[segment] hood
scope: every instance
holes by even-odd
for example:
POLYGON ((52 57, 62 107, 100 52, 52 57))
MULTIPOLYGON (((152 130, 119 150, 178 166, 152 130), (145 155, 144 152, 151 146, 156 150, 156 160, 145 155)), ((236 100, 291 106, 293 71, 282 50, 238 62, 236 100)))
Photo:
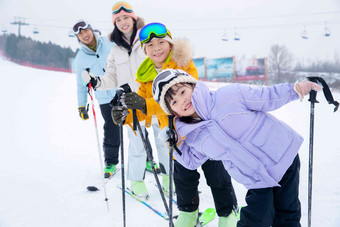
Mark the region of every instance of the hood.
POLYGON ((139 30, 145 26, 145 22, 143 18, 139 17, 137 17, 136 26, 137 24, 137 29, 139 30))
MULTIPOLYGON (((196 112, 203 120, 203 121, 193 124, 186 123, 180 122, 180 118, 178 117, 175 118, 175 122, 176 128, 181 136, 185 136, 189 133, 196 129, 208 124, 211 122, 211 113, 213 108, 215 104, 215 93, 209 90, 209 88, 201 81, 199 81, 196 85, 194 89, 194 91, 192 95, 192 103, 196 112)), ((195 132, 196 134, 199 132, 195 132)))
MULTIPOLYGON (((86 54, 93 55, 96 53, 92 50, 78 39, 78 41, 80 45, 80 49, 86 53, 86 54)), ((97 31, 93 31, 95 39, 96 39, 97 45, 97 50, 98 50, 100 46, 102 43, 101 44, 100 33, 97 31)))
POLYGON ((211 118, 211 113, 213 108, 215 104, 215 92, 210 91, 208 87, 201 81, 199 81, 196 85, 194 89, 194 91, 192 95, 192 103, 197 114, 204 120, 210 120, 211 118))
MULTIPOLYGON (((174 41, 173 48, 170 52, 170 53, 166 61, 167 62, 171 61, 175 62, 177 66, 176 68, 180 68, 189 65, 189 64, 191 60, 192 50, 189 43, 186 39, 175 39, 174 41)), ((155 68, 153 61, 148 57, 147 57, 140 66, 137 71, 136 76, 139 82, 146 82, 153 81, 154 79, 157 75, 158 74, 155 68)))
POLYGON ((190 62, 192 55, 192 49, 188 40, 184 39, 174 39, 173 49, 171 55, 171 60, 173 60, 178 66, 179 67, 183 67, 187 66, 190 62))

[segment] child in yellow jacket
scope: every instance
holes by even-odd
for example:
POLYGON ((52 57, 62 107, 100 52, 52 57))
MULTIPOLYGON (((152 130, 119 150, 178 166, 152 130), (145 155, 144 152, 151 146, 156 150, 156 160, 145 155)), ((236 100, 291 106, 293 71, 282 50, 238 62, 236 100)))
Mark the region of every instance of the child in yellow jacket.
MULTIPOLYGON (((149 128, 155 115, 158 120, 159 127, 163 128, 168 125, 168 120, 167 115, 153 98, 152 87, 153 80, 161 71, 169 68, 176 69, 182 69, 198 80, 198 72, 191 58, 191 49, 188 41, 181 39, 173 40, 170 32, 162 23, 150 23, 142 28, 139 34, 140 41, 143 49, 147 57, 140 66, 137 71, 136 76, 140 86, 137 93, 131 92, 126 94, 125 101, 128 109, 137 109, 137 115, 139 120, 145 120, 145 125, 149 128)), ((237 206, 236 198, 229 174, 225 171, 222 162, 209 160, 202 166, 208 184, 211 188, 215 203, 216 210, 219 217, 219 226, 236 226, 236 217, 232 210, 237 206), (217 171, 223 173, 220 178, 215 176, 217 171)), ((199 199, 198 195, 199 173, 195 170, 189 170, 180 165, 177 161, 174 161, 174 179, 177 198, 177 202, 180 213, 175 224, 176 227, 188 227, 195 226, 198 213, 199 199)), ((122 111, 117 108, 113 108, 112 115, 114 121, 118 124, 125 120, 126 125, 133 122, 132 114, 128 114, 125 119, 122 115, 122 111)))

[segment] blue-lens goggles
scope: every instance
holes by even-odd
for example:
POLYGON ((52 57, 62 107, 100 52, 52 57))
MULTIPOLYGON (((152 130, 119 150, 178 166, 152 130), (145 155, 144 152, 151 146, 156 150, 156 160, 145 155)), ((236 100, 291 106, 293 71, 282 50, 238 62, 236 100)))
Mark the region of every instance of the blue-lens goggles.
POLYGON ((172 38, 170 31, 164 25, 160 23, 151 23, 149 24, 148 24, 142 28, 139 34, 139 38, 141 43, 146 43, 150 41, 153 37, 162 38, 168 35, 172 38))

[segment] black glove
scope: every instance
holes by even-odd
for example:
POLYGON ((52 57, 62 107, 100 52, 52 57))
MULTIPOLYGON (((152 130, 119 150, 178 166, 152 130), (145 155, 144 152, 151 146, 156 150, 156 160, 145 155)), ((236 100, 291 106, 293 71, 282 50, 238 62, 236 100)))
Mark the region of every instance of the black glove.
POLYGON ((85 120, 89 119, 88 110, 89 109, 84 106, 79 106, 81 107, 78 107, 79 114, 82 119, 85 120))
POLYGON ((146 113, 146 103, 145 98, 139 95, 135 92, 128 92, 130 93, 126 93, 125 103, 129 110, 130 109, 137 109, 141 110, 145 115, 146 113))
POLYGON ((118 125, 123 125, 125 121, 126 117, 129 112, 127 111, 126 107, 118 106, 114 106, 111 111, 111 116, 113 120, 114 123, 118 125))
POLYGON ((98 81, 100 81, 99 77, 94 76, 86 70, 84 70, 81 75, 83 80, 87 87, 89 83, 90 85, 91 83, 91 85, 93 89, 97 88, 98 81))

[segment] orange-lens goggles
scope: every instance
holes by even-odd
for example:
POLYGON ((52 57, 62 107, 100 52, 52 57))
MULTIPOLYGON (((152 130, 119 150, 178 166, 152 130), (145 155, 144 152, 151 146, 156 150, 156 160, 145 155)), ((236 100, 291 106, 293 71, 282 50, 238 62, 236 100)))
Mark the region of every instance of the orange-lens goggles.
POLYGON ((131 12, 133 11, 132 6, 125 2, 119 2, 115 4, 112 9, 112 13, 115 14, 119 13, 122 9, 123 10, 127 12, 131 12))

